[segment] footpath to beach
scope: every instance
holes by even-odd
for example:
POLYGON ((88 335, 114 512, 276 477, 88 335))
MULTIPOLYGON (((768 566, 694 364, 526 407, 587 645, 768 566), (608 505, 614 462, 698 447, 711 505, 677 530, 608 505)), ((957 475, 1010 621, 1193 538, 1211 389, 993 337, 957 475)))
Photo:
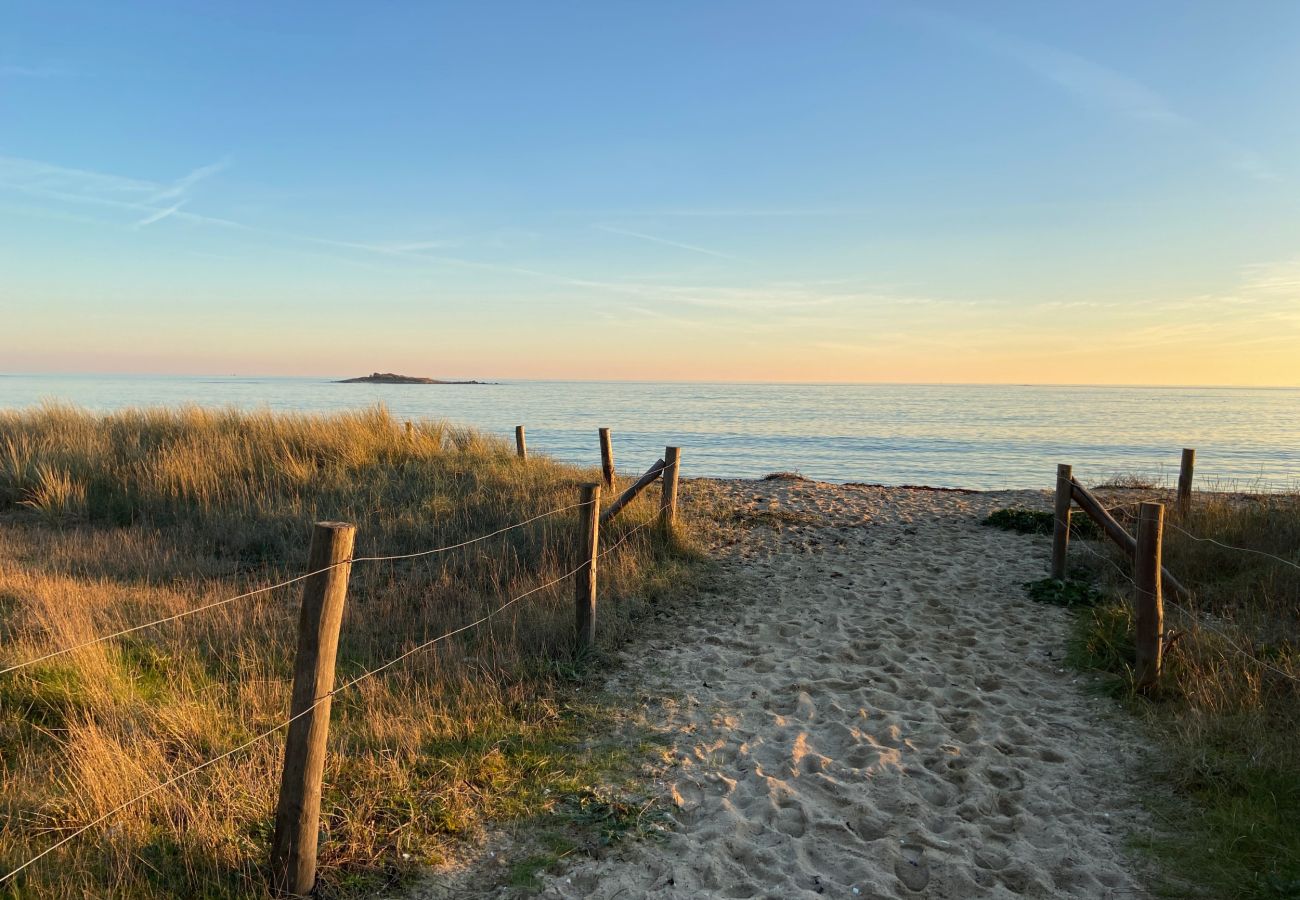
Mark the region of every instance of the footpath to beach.
POLYGON ((1045 495, 1034 492, 963 493, 794 482, 694 482, 687 487, 695 500, 739 509, 750 524, 738 539, 715 549, 725 569, 716 594, 654 621, 624 654, 626 663, 611 684, 671 746, 671 761, 656 777, 673 824, 662 840, 631 842, 546 877, 541 896, 555 898, 843 897, 850 898, 1143 897, 1124 849, 1125 833, 1139 824, 1130 772, 1140 748, 1105 700, 1087 694, 1085 681, 1062 664, 1068 613, 1027 600, 1022 583, 1046 574, 1046 541, 979 526, 988 511, 1015 503, 1046 508, 1045 495))

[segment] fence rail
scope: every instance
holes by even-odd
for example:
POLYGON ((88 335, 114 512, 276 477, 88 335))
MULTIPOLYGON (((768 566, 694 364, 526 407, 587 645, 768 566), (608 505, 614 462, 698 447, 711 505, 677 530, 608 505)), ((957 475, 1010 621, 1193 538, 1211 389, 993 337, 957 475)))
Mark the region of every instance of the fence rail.
MULTIPOLYGON (((332 697, 442 641, 479 626, 519 602, 573 577, 575 586, 575 647, 582 653, 595 642, 598 562, 655 522, 671 531, 676 519, 679 449, 669 446, 665 454, 671 465, 661 460, 601 514, 601 483, 581 484, 579 502, 550 510, 497 530, 459 543, 406 554, 354 557, 355 527, 349 523, 321 522, 314 525, 306 573, 276 583, 78 643, 0 669, 0 676, 129 634, 303 582, 303 591, 289 717, 241 744, 180 773, 123 802, 50 845, 0 877, 0 887, 44 857, 136 803, 283 730, 288 730, 269 861, 270 879, 274 890, 294 896, 309 895, 315 884, 320 802, 332 697), (423 643, 335 687, 335 662, 350 573, 354 564, 424 557, 470 546, 551 516, 580 509, 578 562, 566 573, 504 602, 476 620, 423 643), (601 550, 600 533, 641 491, 660 478, 666 479, 658 515, 627 531, 611 545, 601 550)), ((602 473, 611 485, 614 479, 612 449, 608 429, 600 429, 602 473)), ((528 459, 523 425, 516 428, 516 451, 522 462, 528 459)))
MULTIPOLYGON (((1165 588, 1179 600, 1190 603, 1194 593, 1163 566, 1163 539, 1166 526, 1195 541, 1211 543, 1228 550, 1265 556, 1281 564, 1300 569, 1300 564, 1262 551, 1233 546, 1211 538, 1198 536, 1166 517, 1165 504, 1148 499, 1131 501, 1109 508, 1073 477, 1072 465, 1057 465, 1054 510, 1053 544, 1050 571, 1053 578, 1064 580, 1070 539, 1072 504, 1077 504, 1101 529, 1103 534, 1129 557, 1135 567, 1131 577, 1112 562, 1112 566, 1133 586, 1136 619, 1135 654, 1135 685, 1145 691, 1156 685, 1162 673, 1164 653, 1171 641, 1164 628, 1165 588), (1134 506, 1138 506, 1136 535, 1129 533, 1112 514, 1113 509, 1134 506)), ((1176 495, 1178 516, 1185 517, 1194 504, 1192 489, 1195 449, 1183 448, 1176 495)), ((1293 681, 1300 682, 1295 676, 1243 649, 1223 631, 1203 622, 1198 622, 1228 640, 1229 646, 1242 656, 1293 681)), ((1195 621, 1193 612, 1175 602, 1168 604, 1195 621)))

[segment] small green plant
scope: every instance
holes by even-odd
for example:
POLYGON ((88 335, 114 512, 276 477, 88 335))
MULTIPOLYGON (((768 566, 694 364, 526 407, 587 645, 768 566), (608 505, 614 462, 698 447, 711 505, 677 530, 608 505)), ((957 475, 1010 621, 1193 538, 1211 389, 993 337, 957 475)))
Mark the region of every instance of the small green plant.
POLYGON ((1064 580, 1049 578, 1028 582, 1024 585, 1030 598, 1038 602, 1070 608, 1095 606, 1102 600, 1103 594, 1089 582, 1071 579, 1064 580))
MULTIPOLYGON (((1053 534, 1055 526, 1055 517, 1053 512, 1012 507, 994 510, 980 524, 1022 534, 1049 535, 1053 534)), ((1091 539, 1100 537, 1101 533, 1097 525, 1085 515, 1076 512, 1071 517, 1071 535, 1091 539)))

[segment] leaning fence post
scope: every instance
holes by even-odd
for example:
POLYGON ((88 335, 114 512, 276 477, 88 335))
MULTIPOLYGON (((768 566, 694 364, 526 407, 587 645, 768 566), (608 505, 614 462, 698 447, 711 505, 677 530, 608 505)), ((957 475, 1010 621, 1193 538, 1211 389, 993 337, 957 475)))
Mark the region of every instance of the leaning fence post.
POLYGON ((611 437, 609 428, 603 427, 599 429, 600 447, 601 451, 603 480, 606 487, 614 487, 615 472, 611 437))
POLYGON ((351 564, 355 527, 346 523, 321 522, 313 527, 308 564, 310 575, 304 583, 288 730, 270 859, 271 881, 276 890, 292 895, 307 895, 315 884, 320 802, 338 640, 351 564))
POLYGON ((575 573, 575 595, 577 644, 579 651, 587 649, 594 642, 595 628, 597 574, 596 566, 598 552, 601 485, 596 482, 581 485, 581 503, 579 541, 579 554, 580 566, 575 573))
POLYGON ((515 431, 517 454, 520 459, 527 460, 527 451, 525 435, 525 427, 522 425, 517 425, 515 431))
POLYGON ((1182 453, 1177 491, 1177 499, 1180 513, 1186 513, 1190 507, 1195 457, 1195 448, 1183 448, 1182 453))
POLYGON ((1163 633, 1163 606, 1161 580, 1164 504, 1145 502, 1140 505, 1136 535, 1135 580, 1137 587, 1136 608, 1136 683, 1139 689, 1145 689, 1155 684, 1161 673, 1163 633))
POLYGON ((678 486, 680 463, 680 447, 669 446, 665 448, 662 490, 660 514, 660 522, 665 528, 670 529, 675 525, 676 519, 678 486))
POLYGON ((1070 525, 1072 493, 1072 466, 1067 464, 1058 464, 1054 510, 1054 525, 1051 570, 1051 578, 1064 581, 1066 575, 1066 567, 1070 525))

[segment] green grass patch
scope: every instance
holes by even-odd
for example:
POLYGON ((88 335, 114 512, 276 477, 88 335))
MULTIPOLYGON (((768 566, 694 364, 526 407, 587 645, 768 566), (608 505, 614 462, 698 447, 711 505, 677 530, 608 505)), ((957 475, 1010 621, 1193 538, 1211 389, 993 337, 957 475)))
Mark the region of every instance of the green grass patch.
MULTIPOLYGON (((1053 512, 1014 507, 994 510, 980 524, 990 527, 994 527, 1022 534, 1043 535, 1050 535, 1054 533, 1055 517, 1053 512)), ((1091 539, 1100 537, 1101 532, 1097 524, 1085 515, 1077 512, 1071 516, 1071 534, 1077 537, 1091 539)))
POLYGON ((1033 601, 1069 608, 1097 606, 1104 595, 1091 582, 1073 579, 1064 580, 1048 578, 1025 583, 1026 592, 1033 601))

